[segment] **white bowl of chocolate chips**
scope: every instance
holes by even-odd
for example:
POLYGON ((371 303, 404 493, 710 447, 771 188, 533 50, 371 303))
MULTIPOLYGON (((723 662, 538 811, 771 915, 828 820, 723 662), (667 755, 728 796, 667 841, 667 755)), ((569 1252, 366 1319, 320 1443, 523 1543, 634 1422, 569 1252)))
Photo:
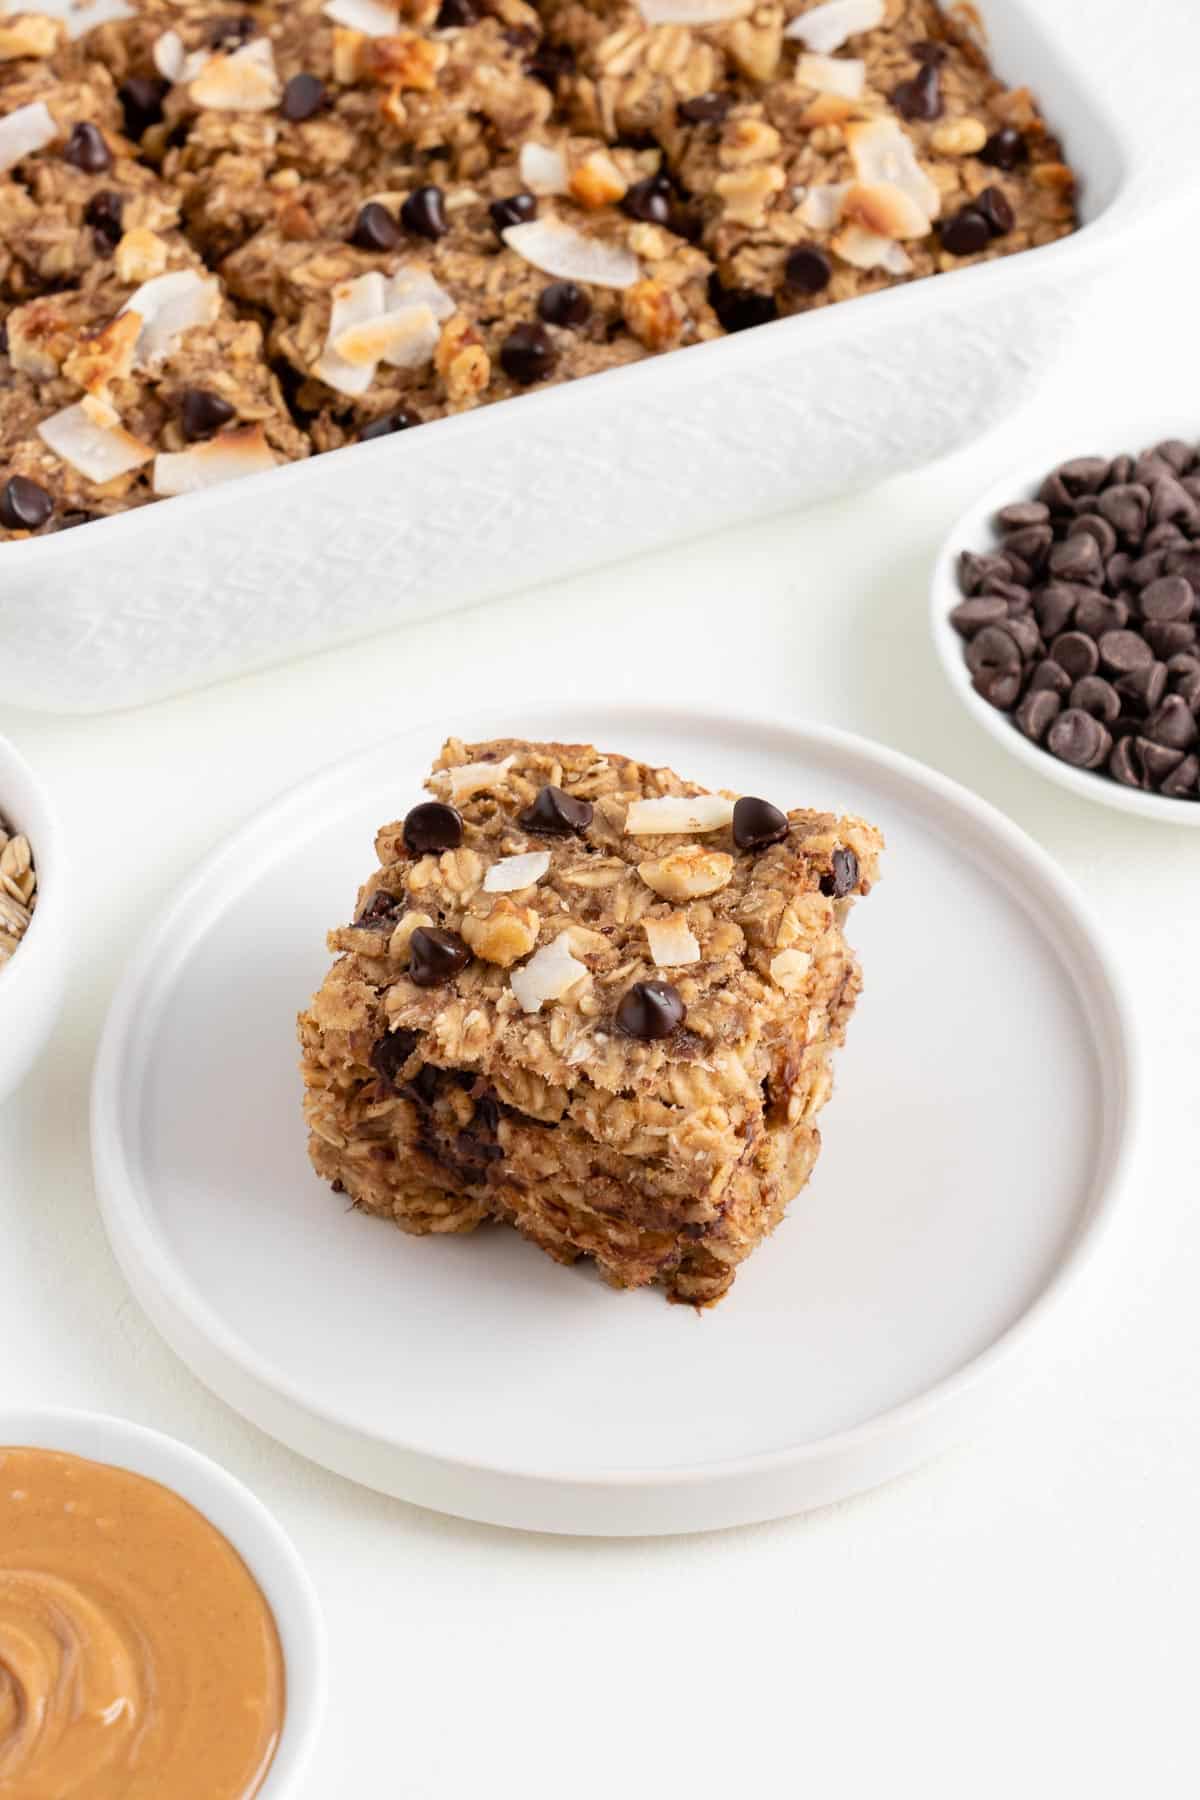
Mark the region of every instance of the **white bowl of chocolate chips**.
POLYGON ((1200 421, 1192 419, 1178 430, 1114 432, 1111 442, 1010 474, 982 496, 953 526, 935 564, 932 588, 933 639, 951 685, 978 724, 1037 772, 1091 800, 1174 824, 1200 826, 1200 421))

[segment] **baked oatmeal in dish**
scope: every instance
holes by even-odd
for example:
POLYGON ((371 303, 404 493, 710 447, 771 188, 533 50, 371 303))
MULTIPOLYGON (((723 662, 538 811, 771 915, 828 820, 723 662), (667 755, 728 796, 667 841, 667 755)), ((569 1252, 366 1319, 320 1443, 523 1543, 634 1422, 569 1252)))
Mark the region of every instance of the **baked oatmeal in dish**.
POLYGON ((672 1300, 707 1306, 728 1291, 740 1263, 777 1224, 812 1170, 821 1144, 816 1120, 832 1089, 832 1052, 841 1043, 861 985, 858 965, 842 933, 850 905, 876 882, 882 837, 862 819, 779 807, 763 798, 710 793, 670 772, 581 745, 448 741, 426 785, 432 797, 377 833, 378 867, 360 891, 354 921, 329 934, 337 959, 300 1024, 310 1156, 316 1171, 359 1206, 417 1234, 470 1232, 486 1220, 511 1224, 559 1263, 589 1257, 616 1287, 661 1286, 672 1300))
POLYGON ((0 437, 0 536, 23 536, 380 435, 894 285, 1048 243, 1075 228, 1074 178, 1028 87, 1006 88, 991 74, 968 9, 921 0, 296 0, 90 0, 8 0, 0 19, 0 320, 8 343, 0 437), (99 398, 79 374, 132 312, 153 332, 155 359, 138 352, 99 398), (59 321, 35 367, 12 349, 15 317, 32 304, 53 304, 59 321), (74 437, 44 421, 81 407, 89 430, 74 437), (144 283, 183 272, 168 302, 144 283))

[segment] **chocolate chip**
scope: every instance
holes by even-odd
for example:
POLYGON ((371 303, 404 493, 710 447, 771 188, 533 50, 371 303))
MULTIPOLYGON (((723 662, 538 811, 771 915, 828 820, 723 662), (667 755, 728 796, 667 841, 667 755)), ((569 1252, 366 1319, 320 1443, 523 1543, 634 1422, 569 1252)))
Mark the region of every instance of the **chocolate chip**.
POLYGON ((1172 691, 1181 697, 1194 712, 1200 711, 1200 664, 1189 672, 1171 676, 1172 691))
POLYGON ((368 202, 359 210, 349 241, 356 246, 365 250, 382 253, 395 250, 404 239, 401 227, 390 210, 380 202, 368 202))
POLYGON ((1021 654, 1017 643, 1006 628, 999 626, 986 626, 970 640, 966 654, 967 667, 977 679, 1020 672, 1021 654))
POLYGON ((1078 629, 1098 640, 1108 631, 1123 629, 1129 621, 1130 607, 1123 601, 1097 592, 1089 592, 1079 602, 1075 611, 1075 622, 1078 629))
POLYGON ((184 391, 181 402, 181 422, 184 436, 189 442, 208 438, 235 417, 235 408, 230 402, 213 390, 201 388, 189 388, 184 391))
POLYGON ((676 988, 666 981, 637 982, 622 997, 616 1012, 616 1023, 625 1034, 636 1039, 647 1041, 668 1037, 686 1018, 686 1008, 676 988))
POLYGON ((64 158, 71 165, 87 173, 101 173, 112 167, 113 157, 105 138, 97 126, 89 121, 80 121, 73 126, 63 152, 64 158))
POLYGON ((412 428, 422 423, 420 416, 409 407, 399 406, 392 411, 364 425, 358 433, 359 441, 369 441, 412 428))
POLYGON ((672 193, 670 180, 665 175, 657 174, 637 182, 630 186, 621 202, 621 208, 632 219, 655 224, 666 224, 670 216, 672 207, 672 193))
POLYGON ((1147 622, 1144 628, 1144 636, 1155 656, 1166 662, 1174 654, 1190 651, 1197 644, 1197 630, 1194 625, 1184 622, 1155 622, 1147 622))
POLYGON ((418 1032, 405 1028, 399 1028, 389 1032, 373 1046, 369 1058, 371 1066, 389 1088, 395 1091, 400 1073, 412 1056, 421 1037, 418 1032))
POLYGON ((1108 487, 1098 496, 1097 509, 1115 528, 1121 535, 1133 543, 1144 532, 1149 510, 1150 498, 1149 491, 1140 485, 1131 483, 1108 487))
POLYGON ((1010 670, 984 671, 973 676, 972 685, 977 693, 988 703, 1002 711, 1009 711, 1018 699, 1023 684, 1020 666, 1010 670))
POLYGON ((732 103, 732 97, 724 93, 711 91, 679 103, 677 110, 679 118, 685 122, 692 125, 719 123, 724 120, 732 103))
POLYGON ((735 845, 741 850, 756 851, 785 840, 789 829, 787 815, 771 803, 757 797, 743 796, 735 802, 732 823, 732 833, 735 845))
POLYGON ((49 492, 30 478, 17 474, 10 477, 0 489, 0 524, 9 530, 36 531, 50 519, 54 509, 54 502, 49 492))
POLYGON ((1054 540, 1052 528, 1047 524, 1034 524, 1015 528, 1006 532, 1003 542, 1006 554, 1019 556, 1030 568, 1030 574, 1042 564, 1054 540))
POLYGON ((135 76, 120 85, 117 91, 122 108, 127 135, 135 140, 141 138, 147 129, 163 119, 163 103, 170 84, 162 80, 135 76))
POLYGON ((1073 497, 1097 493, 1110 479, 1112 466, 1110 460, 1099 456, 1090 455, 1070 459, 1061 465, 1057 472, 1062 484, 1073 497))
POLYGON ((553 341, 542 325, 535 323, 522 323, 513 328, 500 347, 500 363, 506 374, 521 386, 528 386, 546 378, 552 371, 557 361, 557 353, 553 341))
POLYGON ((1044 647, 1040 633, 1033 617, 1028 610, 1011 610, 1005 622, 1004 629, 1016 644, 1023 658, 1027 660, 1039 656, 1044 647))
POLYGON ((773 295, 742 288, 726 288, 714 271, 708 281, 708 298, 723 329, 732 334, 767 323, 777 317, 777 303, 773 295))
POLYGON ((1163 782, 1184 759, 1184 750, 1144 738, 1137 738, 1136 744, 1149 785, 1153 788, 1160 788, 1163 782))
POLYGON ((1029 607, 1032 598, 1030 589, 1015 581, 1007 581, 989 577, 985 581, 981 590, 983 596, 1002 598, 1011 610, 1023 610, 1029 607))
POLYGON ((818 245, 805 243, 797 246, 787 256, 784 271, 784 284, 791 292, 806 296, 813 296, 823 291, 832 279, 832 264, 827 254, 818 245))
POLYGON ((1115 531, 1110 522, 1096 513, 1086 512, 1077 517, 1071 529, 1071 536, 1085 534, 1094 538, 1105 562, 1116 552, 1118 542, 1115 531))
POLYGON ((376 891, 356 918, 354 922, 357 927, 368 928, 392 923, 405 907, 404 897, 395 895, 382 888, 376 891))
POLYGON ((1166 561, 1166 552, 1158 551, 1134 558, 1130 561, 1127 573, 1127 578, 1131 585, 1137 588, 1144 588, 1164 573, 1166 561))
POLYGON ((940 117, 943 109, 938 64, 931 60, 924 63, 915 76, 900 83, 891 93, 892 104, 902 117, 910 121, 931 121, 940 117))
POLYGON ((408 976, 416 986, 424 988, 442 985, 463 969, 471 959, 470 949, 456 933, 432 927, 417 927, 410 938, 408 976))
POLYGON ((1073 631, 1062 634, 1054 639, 1050 646, 1050 655, 1074 681, 1097 671, 1100 661, 1100 651, 1095 641, 1082 632, 1073 631))
POLYGON ((1178 694, 1169 694, 1149 720, 1144 734, 1156 743, 1183 750, 1190 748, 1196 741, 1198 733, 1197 724, 1191 709, 1184 698, 1178 694))
POLYGON ((526 73, 554 92, 557 88, 559 81, 573 74, 576 64, 575 52, 569 46, 543 42, 524 65, 526 73))
POLYGON ((220 17, 210 23, 208 30, 208 43, 213 48, 236 48, 249 42, 258 33, 255 21, 246 15, 220 17))
POLYGON ((985 580, 994 575, 1005 579, 1011 578, 1011 566, 1006 557, 999 554, 981 555, 968 551, 962 551, 958 561, 958 574, 959 586, 964 594, 971 596, 979 592, 985 580))
POLYGON ((1007 604, 1001 597, 992 595, 981 595, 963 601, 950 612, 951 623, 961 636, 969 639, 986 626, 1001 624, 1008 617, 1007 604))
POLYGON ((859 879, 859 865, 856 853, 850 849, 838 848, 833 851, 831 870, 820 878, 820 892, 827 897, 843 898, 857 886, 859 879))
POLYGON ((1099 653, 1106 667, 1118 675, 1125 675, 1153 661, 1153 652, 1146 640, 1133 631, 1127 629, 1106 632, 1099 642, 1099 653))
POLYGON ((1030 679, 1029 688, 1030 692, 1049 691, 1062 697, 1068 694, 1072 684, 1071 677, 1061 665, 1047 657, 1037 664, 1030 679))
POLYGON ((436 21, 436 29, 457 29, 466 27, 477 21, 479 15, 471 0, 443 0, 436 21))
POLYGON ((1070 705, 1091 715, 1107 725, 1112 724, 1121 714, 1121 699, 1114 686, 1098 674, 1079 678, 1071 689, 1070 705))
POLYGON ((1044 503, 1036 501, 1015 503, 1000 509, 996 516, 996 524, 1001 531, 1007 532, 1048 523, 1050 518, 1050 510, 1044 503))
POLYGON ((1120 784, 1137 789, 1144 790, 1149 785, 1138 746, 1139 740, 1129 736, 1119 739, 1113 746, 1108 763, 1109 772, 1120 784))
POLYGON ((1048 639, 1053 639, 1066 629, 1073 619, 1079 598, 1075 589, 1065 584, 1050 583, 1034 597, 1033 606, 1044 636, 1048 639))
POLYGON ((579 328, 586 324, 592 313, 592 303, 584 289, 571 280, 560 280, 552 283, 543 289, 538 301, 538 315, 547 322, 565 328, 579 328))
POLYGON ((1113 739, 1103 725, 1089 714, 1073 707, 1061 713, 1050 726, 1046 744, 1054 756, 1074 767, 1090 769, 1096 768, 1108 758, 1113 739))
POLYGON ((462 817, 454 807, 440 801, 430 801, 419 804, 406 815, 403 828, 403 841, 410 854, 419 856, 432 853, 436 854, 460 847, 463 841, 464 827, 462 817))
POLYGON ((945 45, 934 40, 924 39, 913 42, 910 46, 910 52, 914 59, 923 62, 941 63, 946 59, 948 52, 945 45))
POLYGON ((1073 533, 1062 542, 1054 545, 1048 555, 1048 567, 1051 575, 1065 581, 1094 585, 1103 580, 1103 558, 1095 538, 1086 533, 1073 533))
POLYGON ((91 197, 84 207, 84 221, 91 226, 98 245, 102 252, 109 252, 120 239, 123 233, 122 222, 124 199, 122 195, 110 190, 102 190, 91 197))
POLYGON ((1190 619, 1195 608, 1195 594, 1187 580, 1180 575, 1167 575, 1159 578, 1145 587, 1140 597, 1140 608, 1145 619, 1161 622, 1184 622, 1190 619))
POLYGON ((943 223, 939 228, 940 241, 945 250, 955 256, 964 257, 977 254, 986 249, 992 238, 991 226, 983 214, 972 206, 965 206, 943 223))
POLYGON ((556 785, 548 784, 541 788, 532 805, 520 815, 519 822, 526 830, 541 834, 562 835, 585 832, 593 820, 594 808, 591 802, 572 796, 556 785))
POLYGON ((281 102, 281 111, 285 119, 291 122, 303 122, 313 117, 323 109, 327 100, 327 92, 324 84, 316 75, 301 72, 291 77, 285 85, 281 102))
POLYGON ((1001 188, 990 185, 976 197, 972 205, 985 219, 993 236, 1003 236, 1011 232, 1015 224, 1015 215, 1011 204, 1001 188))
POLYGON ((1126 708, 1144 716, 1153 712, 1160 702, 1167 687, 1167 668, 1163 662, 1152 660, 1122 676, 1114 685, 1126 708))
POLYGON ((489 216, 498 235, 502 235, 505 230, 522 223, 529 222, 537 216, 538 200, 532 193, 521 192, 492 202, 489 207, 489 216))
POLYGON ((1010 126, 1004 126, 989 137, 978 154, 981 161, 1004 171, 1013 171, 1028 159, 1029 151, 1027 142, 1018 130, 1010 126))
POLYGON ((1016 711, 1015 718, 1020 730, 1034 742, 1041 742, 1061 709, 1062 701, 1058 694, 1044 687, 1028 691, 1016 711))
POLYGON ((1164 779, 1160 791, 1169 798, 1184 798, 1195 797, 1200 783, 1200 758, 1190 754, 1164 779))
POLYGON ((405 200, 401 209, 401 221, 407 231, 431 241, 435 241, 446 235, 450 228, 445 212, 443 191, 439 186, 426 184, 413 191, 405 200))

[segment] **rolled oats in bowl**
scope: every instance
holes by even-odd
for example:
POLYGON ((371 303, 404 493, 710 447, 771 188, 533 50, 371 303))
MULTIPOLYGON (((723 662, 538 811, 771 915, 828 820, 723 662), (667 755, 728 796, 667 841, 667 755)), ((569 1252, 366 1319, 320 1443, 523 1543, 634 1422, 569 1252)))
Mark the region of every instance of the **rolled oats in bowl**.
POLYGON ((36 903, 37 874, 29 839, 9 828, 4 815, 0 812, 0 970, 16 951, 30 923, 36 903))

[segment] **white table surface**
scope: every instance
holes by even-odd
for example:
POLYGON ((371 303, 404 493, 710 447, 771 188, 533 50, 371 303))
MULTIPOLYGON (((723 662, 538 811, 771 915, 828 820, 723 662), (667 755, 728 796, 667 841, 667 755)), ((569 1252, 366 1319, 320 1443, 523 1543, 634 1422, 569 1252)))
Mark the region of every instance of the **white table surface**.
POLYGON ((328 1615, 334 1672, 328 1726, 305 1800, 475 1800, 479 1794, 581 1800, 680 1792, 695 1800, 801 1792, 823 1796, 1190 1796, 1196 1792, 1195 1688, 1200 1574, 1200 1217, 1196 1173, 1200 1163, 1200 833, 1134 820, 1075 799, 1018 766, 971 724, 945 689, 926 636, 926 572, 939 537, 973 492, 1077 423, 1080 453, 1092 426, 1194 385, 1195 257, 1181 230, 1107 279, 1086 328, 1034 407, 963 455, 863 496, 750 527, 137 712, 83 722, 5 711, 0 722, 57 790, 73 853, 77 961, 68 1010, 49 1053, 0 1116, 0 1403, 60 1403, 111 1410, 185 1438, 244 1478, 289 1527, 316 1577, 328 1615), (568 1541, 481 1528, 373 1496, 277 1447, 208 1394, 160 1342, 114 1268, 93 1203, 85 1116, 90 1062, 106 1004, 127 952, 187 868, 255 807, 308 772, 414 718, 454 724, 489 703, 564 694, 712 702, 846 725, 896 746, 969 783, 1026 827, 1083 885, 1138 987, 1151 1057, 1151 1115, 1126 1228, 1103 1289, 1045 1340, 1042 1379, 984 1436, 887 1489, 819 1514, 732 1533, 663 1541, 568 1541))

